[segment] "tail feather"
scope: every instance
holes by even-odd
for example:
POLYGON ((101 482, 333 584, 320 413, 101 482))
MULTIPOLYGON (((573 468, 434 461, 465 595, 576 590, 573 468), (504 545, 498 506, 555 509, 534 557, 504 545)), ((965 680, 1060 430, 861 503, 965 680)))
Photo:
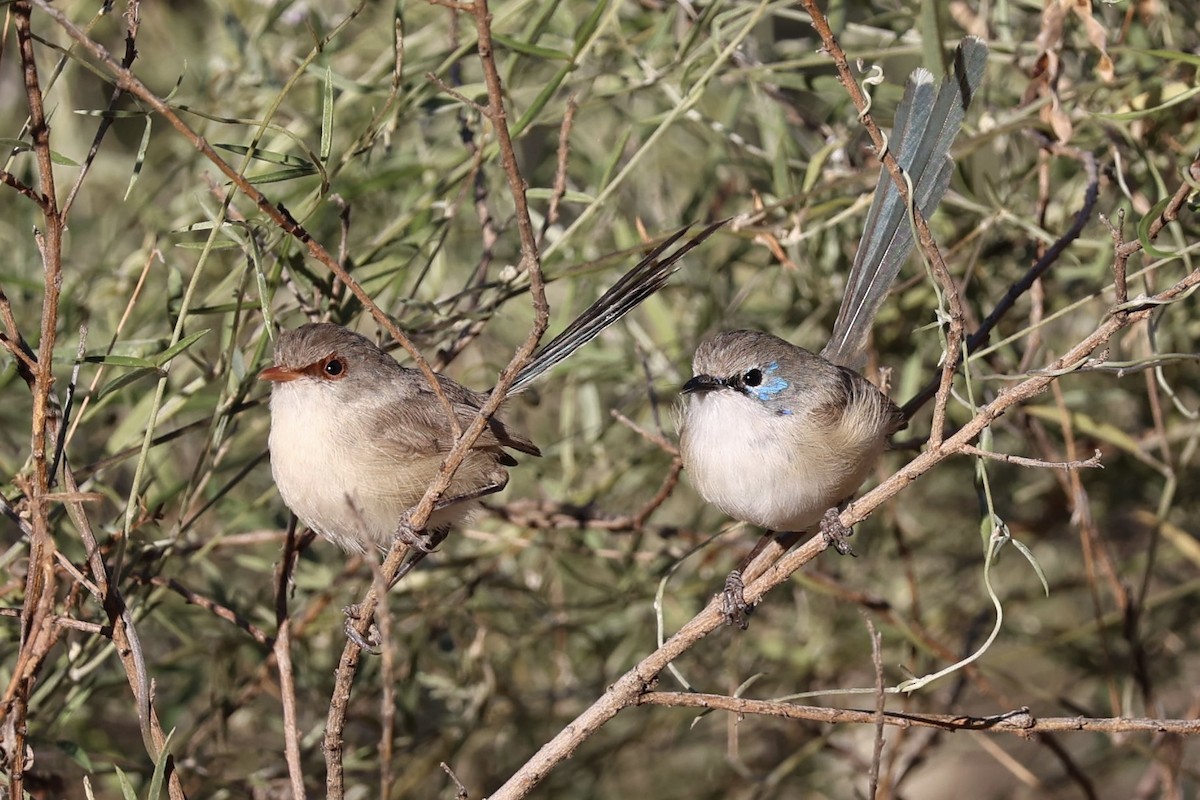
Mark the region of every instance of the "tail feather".
POLYGON ((521 392, 545 372, 565 359, 664 286, 668 279, 679 267, 680 259, 730 220, 724 219, 707 226, 673 252, 663 257, 664 253, 688 232, 690 226, 680 230, 668 238, 654 249, 550 342, 540 349, 531 361, 520 372, 509 390, 509 395, 521 392))
MULTIPOLYGON (((925 69, 915 70, 908 79, 888 146, 911 181, 914 204, 926 218, 933 212, 948 188, 954 167, 949 152, 970 103, 982 83, 987 57, 986 43, 975 37, 968 37, 957 47, 953 73, 943 79, 935 94, 932 75, 925 69)), ((905 206, 886 167, 881 167, 879 182, 829 343, 821 354, 832 362, 853 367, 860 365, 869 332, 879 308, 913 246, 913 232, 905 206)))

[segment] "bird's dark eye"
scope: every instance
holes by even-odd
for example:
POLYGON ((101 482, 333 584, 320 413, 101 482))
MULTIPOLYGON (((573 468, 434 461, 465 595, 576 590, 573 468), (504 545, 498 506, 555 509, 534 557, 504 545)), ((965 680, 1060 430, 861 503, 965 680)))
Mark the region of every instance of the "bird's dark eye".
POLYGON ((744 385, 748 387, 755 387, 761 384, 763 376, 762 372, 758 369, 752 369, 743 374, 742 378, 744 385))
POLYGON ((332 378, 340 378, 345 372, 345 363, 339 358, 335 356, 327 359, 322 367, 324 374, 332 378))

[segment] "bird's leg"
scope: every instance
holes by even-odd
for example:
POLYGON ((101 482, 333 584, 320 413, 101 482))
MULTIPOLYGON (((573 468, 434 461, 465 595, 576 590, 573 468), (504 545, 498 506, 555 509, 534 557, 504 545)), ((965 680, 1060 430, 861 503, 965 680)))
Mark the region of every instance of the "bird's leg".
POLYGON ((735 625, 743 630, 748 629, 748 618, 754 607, 747 603, 744 596, 744 583, 740 570, 734 569, 726 578, 722 595, 722 611, 726 625, 735 625))
POLYGON ((744 630, 748 627, 748 617, 754 608, 745 600, 743 572, 752 562, 775 538, 775 534, 768 530, 760 538, 752 550, 726 578, 722 594, 724 615, 726 624, 735 625, 744 630))
MULTIPOLYGON (((414 568, 446 538, 450 529, 450 525, 443 525, 427 533, 415 529, 411 522, 412 508, 401 516, 393 535, 411 548, 413 552, 388 585, 389 591, 407 574, 414 568)), ((431 515, 459 503, 468 502, 501 491, 508 483, 508 473, 502 469, 497 469, 491 482, 462 494, 440 498, 434 505, 431 515)))
POLYGON ((359 633, 354 624, 360 617, 360 607, 357 603, 342 609, 345 616, 344 625, 344 631, 347 638, 358 646, 365 652, 374 655, 379 655, 382 638, 377 626, 372 623, 365 637, 359 633))
POLYGON ((402 524, 397 531, 397 537, 410 546, 412 552, 388 584, 388 592, 410 572, 448 536, 450 529, 449 525, 442 526, 424 535, 413 532, 411 527, 402 524), (401 538, 407 535, 412 537, 407 539, 401 538))
MULTIPOLYGON (((433 552, 436 548, 445 538, 448 533, 448 528, 427 531, 423 528, 419 530, 415 529, 411 522, 411 511, 406 511, 402 516, 394 533, 394 537, 412 549, 415 555, 423 556, 433 552)), ((438 510, 438 505, 435 504, 434 511, 438 510)))
MULTIPOLYGON (((447 537, 448 527, 436 530, 425 535, 423 530, 418 530, 411 524, 412 508, 401 515, 393 536, 423 555, 430 553, 447 537)), ((440 498, 434 505, 430 515, 460 503, 469 502, 500 491, 508 484, 508 473, 499 469, 492 482, 458 495, 440 498)))
POLYGON ((856 556, 847 540, 853 533, 852 528, 845 526, 840 519, 840 510, 847 504, 844 502, 837 507, 832 507, 825 512, 820 524, 820 531, 825 541, 841 555, 856 556))
MULTIPOLYGON (((748 628, 748 617, 754 608, 744 597, 745 582, 742 574, 756 558, 770 545, 777 542, 782 550, 788 549, 798 539, 798 534, 767 531, 760 538, 752 550, 726 578, 723 593, 723 612, 727 623, 744 629, 748 628)), ((854 532, 840 522, 840 510, 849 501, 845 501, 837 507, 828 509, 821 520, 819 529, 826 542, 842 555, 856 556, 846 539, 854 532)))

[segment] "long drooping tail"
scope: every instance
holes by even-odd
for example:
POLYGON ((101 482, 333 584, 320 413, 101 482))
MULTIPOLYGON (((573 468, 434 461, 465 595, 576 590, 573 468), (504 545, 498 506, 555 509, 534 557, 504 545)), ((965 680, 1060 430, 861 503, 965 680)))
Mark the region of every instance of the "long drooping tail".
MULTIPOLYGON (((957 47, 952 74, 944 78, 935 95, 933 75, 926 69, 917 69, 909 76, 888 146, 909 178, 914 202, 925 218, 932 214, 949 185, 954 165, 949 153, 970 102, 982 83, 987 55, 987 45, 979 38, 967 37, 957 47)), ((879 181, 830 340, 821 353, 829 361, 858 369, 871 326, 882 303, 913 246, 913 233, 906 207, 887 168, 882 166, 879 181)))
POLYGON ((677 269, 681 258, 730 220, 725 219, 707 226, 672 253, 662 257, 668 249, 686 234, 689 228, 684 228, 665 240, 629 271, 557 336, 538 351, 530 362, 520 372, 509 390, 509 395, 521 392, 545 372, 565 359, 660 289, 677 269))

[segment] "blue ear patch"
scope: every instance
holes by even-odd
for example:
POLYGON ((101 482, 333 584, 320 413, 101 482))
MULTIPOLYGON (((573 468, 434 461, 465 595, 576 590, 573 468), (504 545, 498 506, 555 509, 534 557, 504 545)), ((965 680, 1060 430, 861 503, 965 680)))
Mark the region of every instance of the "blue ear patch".
POLYGON ((771 400, 775 396, 789 387, 790 383, 778 375, 779 367, 778 362, 772 362, 763 370, 764 381, 757 386, 744 388, 746 392, 754 396, 761 401, 765 402, 771 400))

